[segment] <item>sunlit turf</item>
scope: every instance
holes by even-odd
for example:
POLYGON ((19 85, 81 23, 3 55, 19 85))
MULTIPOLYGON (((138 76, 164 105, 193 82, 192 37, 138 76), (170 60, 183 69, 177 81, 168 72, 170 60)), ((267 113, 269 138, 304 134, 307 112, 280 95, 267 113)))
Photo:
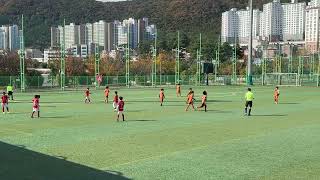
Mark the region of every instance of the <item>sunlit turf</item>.
MULTIPOLYGON (((174 88, 165 88, 166 99, 162 108, 158 101, 159 88, 155 89, 148 88, 142 89, 116 89, 125 101, 126 122, 116 122, 116 114, 113 110, 111 102, 104 104, 103 90, 92 91, 92 104, 84 104, 84 91, 70 92, 49 92, 17 93, 15 102, 10 103, 11 113, 0 115, 0 141, 30 151, 39 153, 101 171, 110 172, 129 179, 274 179, 316 179, 320 177, 320 120, 319 115, 320 89, 304 87, 281 87, 280 105, 273 104, 273 87, 253 87, 255 98, 252 118, 243 115, 245 87, 194 87, 197 101, 196 105, 200 105, 200 98, 203 90, 208 90, 208 112, 191 111, 185 112, 185 96, 189 87, 183 87, 183 97, 176 97, 174 88), (34 94, 41 94, 41 118, 30 119, 32 107, 31 100, 34 94)), ((32 179, 41 179, 36 175, 40 172, 36 170, 27 172, 32 179)), ((14 162, 5 162, 1 160, 0 166, 5 164, 10 168, 15 168, 14 162)), ((60 172, 66 175, 64 179, 72 179, 67 172, 60 172)), ((6 171, 0 171, 0 177, 6 175, 6 171)), ((111 89, 111 97, 115 89, 111 89)), ((0 158, 3 153, 0 149, 0 158)))

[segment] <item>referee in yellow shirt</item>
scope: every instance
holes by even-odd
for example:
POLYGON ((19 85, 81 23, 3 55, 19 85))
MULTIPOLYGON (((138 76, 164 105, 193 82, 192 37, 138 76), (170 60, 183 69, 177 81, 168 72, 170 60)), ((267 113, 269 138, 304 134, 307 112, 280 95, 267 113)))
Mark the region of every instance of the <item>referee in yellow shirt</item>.
POLYGON ((252 91, 251 88, 248 88, 248 91, 245 95, 246 102, 245 107, 245 115, 251 116, 251 111, 253 104, 254 96, 252 92, 250 91, 252 91), (249 106, 249 110, 248 112, 248 108, 249 106))

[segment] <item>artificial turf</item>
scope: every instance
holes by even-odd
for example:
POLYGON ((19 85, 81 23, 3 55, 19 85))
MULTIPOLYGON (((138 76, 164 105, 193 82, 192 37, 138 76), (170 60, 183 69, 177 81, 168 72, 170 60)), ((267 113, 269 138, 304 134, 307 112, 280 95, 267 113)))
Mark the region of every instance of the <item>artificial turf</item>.
MULTIPOLYGON (((243 112, 245 87, 200 87, 194 88, 198 106, 203 89, 208 91, 208 112, 185 112, 187 87, 183 87, 183 97, 176 97, 174 88, 165 88, 166 99, 162 108, 158 101, 159 89, 128 89, 124 88, 118 89, 120 95, 124 97, 125 103, 126 122, 116 122, 111 102, 107 105, 103 101, 103 90, 92 91, 93 104, 84 104, 84 92, 49 92, 17 93, 15 102, 10 103, 11 114, 0 114, 0 179, 36 179, 144 179, 266 179, 320 179, 320 120, 319 115, 320 89, 305 87, 281 87, 280 105, 273 104, 273 87, 253 87, 255 98, 252 117, 245 117, 243 112), (31 99, 34 94, 40 94, 41 118, 30 119, 32 106, 31 99)), ((111 89, 111 96, 115 89, 111 89)))

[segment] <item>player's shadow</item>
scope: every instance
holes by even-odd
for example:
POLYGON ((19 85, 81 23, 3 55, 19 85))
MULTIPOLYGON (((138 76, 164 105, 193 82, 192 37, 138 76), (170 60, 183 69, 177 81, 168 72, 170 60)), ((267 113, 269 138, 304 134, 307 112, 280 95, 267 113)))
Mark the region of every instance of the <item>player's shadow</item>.
POLYGON ((207 110, 207 112, 220 113, 227 113, 225 114, 229 113, 232 113, 232 111, 228 111, 216 110, 207 110))
POLYGON ((96 169, 79 164, 73 162, 67 161, 65 157, 61 158, 61 157, 58 158, 43 154, 20 147, 14 146, 0 141, 0 180, 19 180, 21 179, 32 180, 87 180, 91 179, 98 180, 129 180, 129 178, 123 176, 121 172, 108 171, 104 171, 96 169))
POLYGON ((145 120, 128 120, 128 122, 154 122, 158 120, 149 120, 143 119, 145 120))
POLYGON ((257 114, 259 115, 253 115, 251 116, 262 117, 284 117, 289 115, 286 114, 269 114, 261 115, 257 114))
POLYGON ((207 100, 207 102, 220 103, 218 102, 225 103, 230 103, 234 101, 226 100, 207 100))
POLYGON ((70 118, 73 116, 41 116, 41 118, 46 119, 61 119, 70 118))
POLYGON ((281 106, 281 104, 288 105, 297 105, 301 103, 295 103, 285 102, 283 103, 279 103, 281 106))

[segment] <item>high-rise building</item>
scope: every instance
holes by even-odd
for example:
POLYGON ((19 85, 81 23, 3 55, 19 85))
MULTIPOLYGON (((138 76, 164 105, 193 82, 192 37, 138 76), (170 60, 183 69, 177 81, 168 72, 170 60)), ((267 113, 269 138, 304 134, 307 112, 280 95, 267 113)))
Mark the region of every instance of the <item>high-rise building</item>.
POLYGON ((83 43, 88 45, 93 43, 93 25, 91 23, 87 23, 85 26, 85 43, 83 43))
POLYGON ((60 44, 60 33, 59 28, 53 27, 51 27, 51 47, 58 47, 60 44))
POLYGON ((154 38, 155 30, 155 26, 153 25, 149 26, 148 19, 144 18, 139 20, 138 21, 132 18, 127 19, 122 21, 124 22, 116 21, 109 23, 104 22, 106 21, 101 20, 92 24, 90 23, 79 25, 72 23, 64 28, 61 26, 51 28, 51 46, 56 47, 63 43, 63 32, 65 32, 65 48, 70 52, 68 49, 74 48, 77 44, 79 46, 86 45, 87 47, 83 49, 88 49, 88 54, 92 54, 97 44, 101 50, 105 50, 106 52, 110 52, 117 49, 120 46, 126 45, 128 42, 128 34, 130 38, 130 48, 135 49, 137 48, 139 43, 144 40, 149 38, 150 39, 154 38))
POLYGON ((65 28, 65 48, 68 49, 72 47, 74 45, 79 44, 79 26, 74 24, 75 23, 70 23, 70 25, 66 25, 65 28))
POLYGON ((236 21, 237 21, 237 9, 235 8, 232 9, 223 13, 222 14, 222 20, 221 33, 221 37, 222 43, 226 42, 231 43, 235 43, 236 39, 236 35, 238 34, 238 29, 236 21))
MULTIPOLYGON (((250 12, 248 7, 246 10, 238 10, 234 8, 229 11, 223 13, 222 16, 222 42, 235 43, 235 42, 241 44, 248 44, 249 40, 250 32, 250 12)), ((260 13, 262 13, 258 10, 253 10, 253 35, 254 37, 258 37, 260 33, 260 13)))
POLYGON ((261 33, 262 32, 261 36, 265 38, 269 41, 271 42, 275 42, 283 40, 282 39, 282 17, 283 11, 282 6, 280 2, 280 0, 272 0, 274 1, 263 5, 263 17, 260 19, 264 25, 261 27, 262 29, 261 33))
POLYGON ((106 48, 105 50, 109 52, 112 50, 115 50, 116 48, 115 42, 114 39, 114 23, 107 23, 106 32, 107 33, 106 36, 107 41, 106 48))
POLYGON ((283 14, 283 20, 282 24, 283 28, 283 41, 303 41, 304 39, 305 25, 305 13, 306 3, 298 3, 298 0, 291 0, 291 3, 288 3, 282 4, 283 14))
POLYGON ((0 28, 0 49, 2 49, 10 51, 15 51, 19 49, 20 47, 20 38, 19 27, 16 25, 6 25, 1 27, 0 28))
POLYGON ((107 47, 107 42, 106 38, 107 32, 107 23, 105 21, 101 20, 98 22, 93 23, 93 43, 98 44, 104 51, 107 47))
POLYGON ((312 0, 308 5, 306 8, 306 12, 305 31, 305 42, 306 50, 312 53, 314 53, 318 51, 319 49, 319 34, 320 30, 319 26, 320 20, 320 4, 319 0, 312 0))

